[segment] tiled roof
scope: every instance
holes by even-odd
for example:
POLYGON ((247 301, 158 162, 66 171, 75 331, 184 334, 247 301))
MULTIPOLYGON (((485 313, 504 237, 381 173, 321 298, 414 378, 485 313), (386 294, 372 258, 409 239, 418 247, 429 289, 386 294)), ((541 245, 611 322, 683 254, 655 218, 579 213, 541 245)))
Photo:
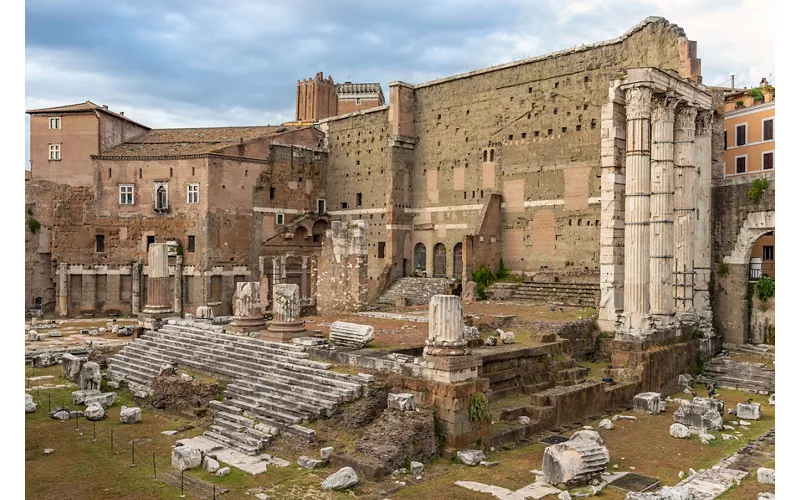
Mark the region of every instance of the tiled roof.
POLYGON ((27 114, 43 114, 66 113, 75 113, 93 111, 100 111, 119 118, 123 119, 139 126, 150 129, 145 125, 141 124, 119 113, 110 110, 106 107, 98 105, 88 100, 83 103, 72 104, 46 108, 35 109, 26 111, 27 114))
POLYGON ((252 127, 223 127, 203 128, 153 129, 135 138, 113 147, 101 153, 97 158, 110 157, 150 157, 195 155, 211 153, 220 149, 261 137, 273 135, 294 128, 281 126, 256 126, 252 127))
POLYGON ((336 88, 337 94, 360 94, 369 93, 382 94, 382 90, 379 83, 344 83, 342 84, 336 84, 336 88))

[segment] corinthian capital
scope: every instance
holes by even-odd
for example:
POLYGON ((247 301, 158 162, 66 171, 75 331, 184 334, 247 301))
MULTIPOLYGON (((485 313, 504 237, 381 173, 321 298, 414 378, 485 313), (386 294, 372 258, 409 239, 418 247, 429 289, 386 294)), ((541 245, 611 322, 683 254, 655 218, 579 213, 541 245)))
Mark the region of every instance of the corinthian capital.
POLYGON ((656 96, 653 97, 651 102, 652 110, 652 116, 651 120, 654 122, 659 121, 674 121, 675 117, 675 110, 680 99, 672 93, 664 95, 656 96))
POLYGON ((709 110, 704 110, 697 113, 696 124, 697 129, 696 134, 699 135, 711 135, 712 117, 712 112, 709 110))
POLYGON ((635 119, 650 118, 651 114, 651 104, 652 88, 644 86, 636 86, 627 89, 625 93, 626 105, 626 114, 628 119, 635 119))
POLYGON ((676 121, 675 128, 681 130, 693 130, 695 127, 695 120, 698 111, 696 107, 691 105, 686 105, 678 109, 676 116, 676 121))

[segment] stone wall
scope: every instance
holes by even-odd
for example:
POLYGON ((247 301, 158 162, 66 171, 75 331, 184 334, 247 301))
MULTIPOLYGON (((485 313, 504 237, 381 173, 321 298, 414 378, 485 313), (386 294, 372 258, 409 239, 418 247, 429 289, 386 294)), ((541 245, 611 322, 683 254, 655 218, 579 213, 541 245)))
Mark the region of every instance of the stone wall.
POLYGON ((367 268, 368 264, 366 231, 369 224, 363 220, 349 222, 333 222, 332 227, 327 233, 323 243, 317 282, 317 310, 319 314, 329 314, 335 312, 352 312, 360 310, 367 302, 367 268))

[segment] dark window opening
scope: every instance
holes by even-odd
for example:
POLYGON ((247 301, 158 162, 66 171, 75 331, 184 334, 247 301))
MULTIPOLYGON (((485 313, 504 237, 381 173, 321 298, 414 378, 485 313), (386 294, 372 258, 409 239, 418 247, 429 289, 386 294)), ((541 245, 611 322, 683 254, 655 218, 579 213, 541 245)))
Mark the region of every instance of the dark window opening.
POLYGON ((438 114, 437 116, 437 120, 440 120, 441 118, 441 114, 438 114))
POLYGON ((111 178, 112 174, 111 172, 111 168, 109 168, 108 171, 108 178, 111 178))
POLYGON ((464 199, 467 199, 467 193, 468 192, 464 191, 464 199))
POLYGON ((509 142, 511 140, 513 140, 513 135, 509 135, 508 138, 509 142))
POLYGON ((318 206, 318 214, 321 215, 325 213, 326 211, 325 200, 321 199, 317 200, 318 206))
POLYGON ((563 132, 561 133, 566 133, 567 129, 566 127, 562 127, 561 131, 563 132))
POLYGON ((170 167, 170 177, 173 177, 173 169, 174 168, 170 167))
POLYGON ((484 191, 482 190, 481 189, 480 193, 481 199, 484 195, 484 191))
POLYGON ((378 258, 382 259, 385 258, 385 242, 378 242, 378 258))
POLYGON ((579 124, 577 125, 576 126, 576 131, 580 131, 581 129, 581 125, 579 124))
POLYGON ((763 260, 766 261, 773 261, 774 259, 774 246, 765 246, 767 245, 763 246, 763 260))
POLYGON ((763 170, 772 170, 774 167, 774 153, 765 153, 763 156, 763 167, 762 165, 763 170))
POLYGON ((528 89, 528 93, 532 93, 532 87, 529 87, 528 89))
POLYGON ((773 129, 773 119, 763 121, 763 141, 773 140, 774 136, 773 129))
POLYGON ((559 114, 558 113, 558 108, 554 108, 553 113, 555 115, 559 114))
POLYGON ((583 110, 587 110, 588 108, 588 104, 584 103, 583 106, 583 110))
POLYGON ((140 167, 139 172, 139 177, 141 180, 142 176, 142 170, 140 167))
POLYGON ((494 162, 495 153, 494 149, 491 149, 490 152, 490 160, 488 160, 494 162))
POLYGON ((195 167, 192 167, 192 176, 196 175, 195 174, 195 167))
POLYGON ((736 163, 736 173, 745 173, 747 168, 746 161, 746 157, 739 157, 735 159, 736 163))
POLYGON ((360 164, 360 160, 356 160, 356 165, 359 166, 360 164))
POLYGON ((104 235, 97 235, 95 236, 96 244, 96 252, 100 252, 100 253, 104 252, 104 235))
POLYGON ((559 82, 555 82, 555 84, 554 88, 558 88, 559 84, 559 82))
POLYGON ((362 206, 362 193, 356 193, 356 206, 358 207, 362 206))
POLYGON ((274 187, 270 187, 269 194, 269 198, 270 200, 274 200, 275 198, 275 189, 274 187))
POLYGON ((593 119, 591 121, 590 127, 591 125, 591 129, 595 129, 596 127, 596 121, 597 120, 593 119))
POLYGON ((147 244, 146 248, 148 252, 151 245, 155 243, 155 236, 153 235, 149 235, 146 240, 147 244))
POLYGON ((727 131, 724 131, 724 145, 723 143, 724 150, 727 150, 727 131))
POLYGON ((245 169, 245 177, 249 176, 248 175, 248 169, 245 169))
POLYGON ((167 195, 166 188, 162 185, 157 188, 156 195, 156 209, 167 209, 167 195))
POLYGON ((538 137, 539 135, 539 131, 534 131, 534 137, 538 137))
POLYGON ((552 135, 553 131, 552 129, 548 129, 548 135, 552 135))
POLYGON ((341 204, 341 208, 343 209, 347 209, 348 205, 347 206, 347 202, 342 202, 341 204))
POLYGON ((526 138, 527 137, 527 133, 524 133, 524 131, 521 135, 522 138, 526 138))
POLYGON ((747 141, 746 126, 744 125, 737 125, 736 128, 736 146, 741 146, 746 145, 747 141))
POLYGON ((187 244, 188 248, 188 252, 195 252, 195 236, 193 235, 189 235, 188 238, 188 242, 187 244))
POLYGON ((587 83, 589 81, 589 77, 588 76, 584 76, 584 83, 587 83))
POLYGON ((35 309, 42 309, 42 304, 43 300, 42 297, 36 297, 34 301, 34 305, 35 309))
POLYGON ((483 153, 483 161, 486 162, 487 160, 488 155, 488 151, 484 150, 483 153))

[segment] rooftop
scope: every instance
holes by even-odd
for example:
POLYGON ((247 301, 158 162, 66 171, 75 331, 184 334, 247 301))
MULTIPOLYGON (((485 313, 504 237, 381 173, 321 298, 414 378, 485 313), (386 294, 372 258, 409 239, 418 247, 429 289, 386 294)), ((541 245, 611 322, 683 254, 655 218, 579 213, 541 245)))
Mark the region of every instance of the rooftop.
POLYGON ((82 113, 99 111, 128 121, 132 123, 148 129, 150 128, 133 120, 121 113, 119 113, 109 110, 107 105, 98 105, 88 100, 82 103, 63 105, 53 107, 28 110, 25 112, 28 114, 51 114, 82 113))

